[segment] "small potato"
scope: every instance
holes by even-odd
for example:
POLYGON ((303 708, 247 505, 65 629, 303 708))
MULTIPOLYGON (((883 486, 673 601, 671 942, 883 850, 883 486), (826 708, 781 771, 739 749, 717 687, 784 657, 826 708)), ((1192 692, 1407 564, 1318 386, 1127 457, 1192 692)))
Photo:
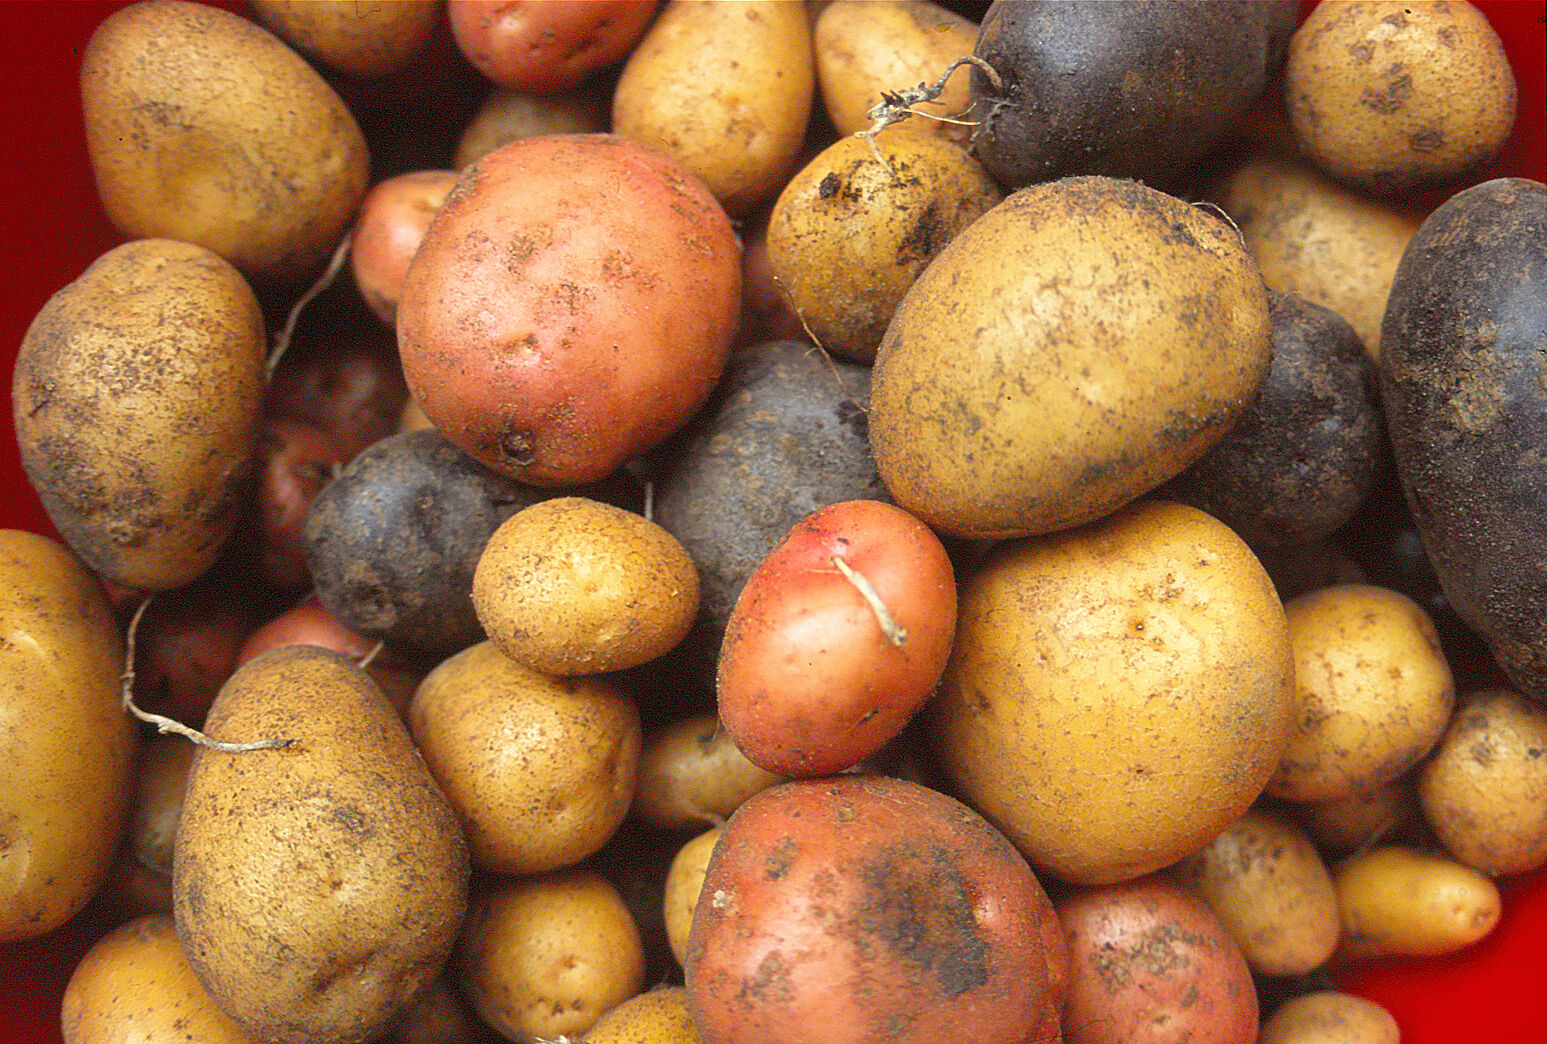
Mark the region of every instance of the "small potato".
POLYGON ((1251 808, 1208 845, 1174 865, 1169 872, 1203 899, 1238 945, 1254 973, 1279 976, 1305 975, 1325 963, 1336 947, 1340 933, 1337 902, 1328 869, 1307 834, 1290 819, 1251 808))
POLYGON ((488 1044, 488 1030, 472 1010, 448 976, 444 975, 432 983, 399 1020, 378 1040, 378 1044, 488 1044))
POLYGON ((1387 956, 1433 956, 1461 950, 1487 935, 1495 926, 1502 910, 1497 886, 1481 873, 1450 858, 1404 845, 1379 845, 1349 857, 1332 868, 1343 929, 1336 960, 1361 960, 1387 956))
POLYGON ((612 131, 659 149, 701 178, 730 217, 744 216, 759 203, 773 198, 791 171, 804 138, 816 84, 806 5, 778 0, 746 0, 732 4, 691 0, 671 0, 628 58, 613 93, 612 131))
POLYGON ((534 670, 557 675, 597 674, 637 666, 670 651, 686 634, 698 610, 697 568, 686 550, 664 529, 640 515, 585 497, 557 497, 522 509, 498 527, 480 556, 473 575, 472 598, 479 622, 499 651, 534 670))
POLYGON ((1405 773, 1434 746, 1447 725, 1454 701, 1454 682, 1431 619, 1415 601, 1399 592, 1367 583, 1325 587, 1299 596, 1285 605, 1295 663, 1296 712, 1290 734, 1265 792, 1293 801, 1323 801, 1371 791, 1405 773))
POLYGON ((264 421, 257 448, 256 535, 258 546, 258 568, 265 579, 279 588, 300 589, 309 586, 310 578, 305 559, 303 525, 305 513, 312 500, 346 463, 343 447, 331 433, 311 423, 284 416, 267 416, 264 421))
POLYGON ((357 214, 351 235, 350 264, 360 294, 372 311, 388 325, 395 324, 397 305, 408 266, 435 214, 456 181, 457 172, 449 170, 410 171, 378 182, 366 195, 357 214))
POLYGON ((611 95, 602 84, 582 84, 556 93, 538 94, 496 87, 465 126, 458 141, 452 166, 460 170, 497 148, 512 141, 542 134, 570 134, 603 133, 610 130, 611 95))
POLYGON ((473 66, 497 84, 511 89, 547 93, 574 86, 593 72, 613 64, 631 51, 657 11, 657 0, 582 0, 448 0, 447 9, 451 31, 459 48, 473 66))
POLYGON ((1389 842, 1407 838, 1422 819, 1411 773, 1407 773, 1372 790, 1343 797, 1317 801, 1295 802, 1294 809, 1298 818, 1318 845, 1330 853, 1343 856, 1378 842, 1389 842))
POLYGON ((502 879, 473 899, 458 947, 461 986, 481 1018, 507 1038, 522 1044, 586 1033, 602 1014, 638 993, 643 985, 644 959, 638 929, 617 889, 600 874, 574 870, 534 876, 502 879))
POLYGON ((1371 1000, 1350 994, 1329 990, 1300 995, 1284 1002, 1264 1020, 1257 1044, 1400 1044, 1400 1031, 1396 1020, 1386 1008, 1371 1000))
POLYGON ((336 70, 362 76, 376 76, 397 71, 408 65, 425 47, 444 9, 441 0, 251 0, 251 6, 259 21, 301 52, 336 70))
POLYGON ((706 712, 663 726, 647 737, 640 758, 633 805, 634 814, 653 827, 666 830, 695 828, 723 822, 741 803, 755 793, 784 780, 784 776, 763 769, 746 758, 714 712, 706 712))
POLYGON ((393 334, 363 311, 347 313, 336 322, 325 321, 310 332, 304 343, 292 343, 273 370, 264 398, 267 413, 297 418, 330 432, 340 443, 344 461, 350 461, 374 443, 393 433, 408 394, 393 334))
POLYGON ((703 1044, 688 1008, 685 987, 669 986, 647 991, 637 995, 605 1013, 584 1036, 584 1044, 703 1044))
POLYGON ((1461 179, 1488 166, 1508 140, 1516 116, 1516 86, 1512 70, 1498 35, 1475 5, 1458 0, 1410 0, 1400 3, 1371 0, 1349 0, 1314 7, 1292 37, 1284 72, 1284 97, 1291 126, 1302 151, 1336 178, 1377 193, 1399 193, 1461 179))
POLYGON ((605 681, 589 678, 570 681, 537 673, 504 656, 487 641, 449 657, 427 675, 410 704, 409 723, 418 749, 460 817, 475 866, 503 873, 536 873, 571 865, 600 848, 622 822, 630 806, 641 739, 639 715, 630 697, 605 681))
MULTIPOLYGON (((220 570, 188 585, 159 594, 147 602, 135 633, 133 695, 140 708, 195 726, 202 722, 219 690, 237 665, 239 652, 251 631, 263 622, 264 602, 249 603, 231 597, 232 578, 220 570)), ((135 598, 133 611, 137 611, 141 599, 135 598)))
POLYGON ((1547 863, 1547 705, 1512 691, 1495 689, 1472 693, 1463 699, 1438 745, 1416 773, 1416 791, 1424 815, 1441 842, 1457 859, 1491 876, 1526 873, 1547 863))
POLYGON ((702 833, 684 843, 671 862, 666 879, 663 901, 663 918, 669 947, 680 966, 686 964, 687 942, 695 909, 698 903, 713 848, 723 831, 723 827, 717 826, 702 833))

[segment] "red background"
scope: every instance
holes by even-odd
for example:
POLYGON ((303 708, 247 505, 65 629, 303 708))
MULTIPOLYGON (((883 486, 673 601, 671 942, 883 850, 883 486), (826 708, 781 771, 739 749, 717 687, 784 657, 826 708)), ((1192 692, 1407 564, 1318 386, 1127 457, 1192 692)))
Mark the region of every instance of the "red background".
MULTIPOLYGON (((16 349, 32 319, 48 297, 119 240, 102 217, 86 159, 76 77, 80 52, 96 24, 121 1, 24 2, 5 3, 0 24, 0 159, 12 202, 0 210, 5 279, 0 304, 0 352, 4 353, 7 392, 16 349)), ((1547 873, 1539 872, 1524 880, 1501 882, 1508 896, 1503 920, 1491 936, 1466 952, 1436 960, 1394 962, 1362 971, 1342 985, 1383 1003, 1397 1016, 1405 1044, 1503 1044, 1547 1038, 1547 873)), ((60 995, 75 961, 101 930, 88 915, 48 936, 20 944, 0 945, 0 1040, 24 1044, 57 1044, 60 995)), ((1509 173, 1546 181, 1544 6, 1535 0, 1481 0, 1477 3, 1505 39, 1521 91, 1519 123, 1511 146, 1495 167, 1477 180, 1509 173)), ((20 467, 9 426, 0 452, 0 526, 54 533, 20 467)))

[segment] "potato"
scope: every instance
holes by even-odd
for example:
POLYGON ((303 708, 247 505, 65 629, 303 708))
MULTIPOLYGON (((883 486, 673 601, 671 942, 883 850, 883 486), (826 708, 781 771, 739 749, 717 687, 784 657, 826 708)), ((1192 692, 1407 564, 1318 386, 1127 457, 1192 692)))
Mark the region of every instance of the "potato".
POLYGON ((488 1029, 478 1018, 449 978, 444 975, 433 983, 379 1041, 383 1044, 482 1044, 489 1039, 488 1029))
POLYGON ((941 769, 964 800, 1003 830, 1037 869, 1074 883, 1112 883, 1157 870, 1206 844, 1240 816, 1260 793, 1279 758, 1293 710, 1292 661, 1283 610, 1262 567, 1233 531, 1195 508, 1144 500, 1100 522, 1063 533, 997 544, 963 585, 955 645, 938 693, 924 719, 941 769))
POLYGON ((902 295, 938 252, 957 233, 1001 200, 1003 193, 969 153, 941 139, 888 132, 872 143, 855 137, 842 138, 809 161, 782 189, 770 214, 767 232, 768 262, 780 293, 820 346, 844 358, 869 364, 902 295))
POLYGON ((612 135, 546 135, 511 142, 466 168, 434 219, 408 271, 399 304, 397 330, 404 372, 413 397, 451 442, 486 466, 531 484, 570 485, 601 479, 677 430, 705 400, 722 372, 740 310, 740 253, 730 221, 706 188, 680 164, 648 146, 612 135))
POLYGON ((547 499, 516 512, 496 529, 477 560, 471 589, 476 616, 494 645, 510 658, 537 671, 561 675, 596 674, 638 666, 671 650, 686 634, 698 610, 698 581, 694 562, 682 545, 663 528, 635 512, 579 496, 547 499))
POLYGON ((226 1015, 200 984, 181 946, 171 915, 144 915, 117 926, 96 941, 77 964, 65 987, 60 1018, 63 1044, 126 1044, 130 1042, 179 1039, 207 1044, 263 1044, 260 1040, 226 1015))
POLYGON ((1406 246, 1419 226, 1419 218, 1380 199, 1356 192, 1330 179, 1304 159, 1263 149, 1252 153, 1208 192, 1236 224, 1269 289, 1297 295, 1334 311, 1353 327, 1371 359, 1379 359, 1381 326, 1396 269, 1406 246))
POLYGON ((663 986, 639 994, 605 1013, 585 1035, 584 1044, 702 1044, 702 1040, 692 1020, 687 1004, 685 988, 680 986, 663 986))
POLYGON ((6 752, 0 787, 0 942, 27 939, 49 932, 79 912, 102 883, 123 835, 131 785, 136 732, 121 703, 119 675, 124 666, 124 644, 102 588, 80 561, 52 539, 19 530, 0 529, 0 731, 6 752))
POLYGON ((1043 944, 1043 926, 1053 918, 1051 904, 1036 877, 1004 837, 974 813, 937 791, 890 777, 845 774, 779 784, 747 800, 728 821, 712 853, 687 941, 685 977, 690 1009, 706 1044, 840 1044, 886 1040, 904 1044, 959 1039, 987 1044, 1027 1041, 1059 1007, 1063 955, 1043 944))
POLYGON ((346 105, 306 61, 272 34, 230 11, 185 0, 144 0, 111 13, 99 23, 81 58, 81 86, 89 157, 106 214, 127 238, 173 238, 207 248, 259 281, 290 283, 315 274, 342 236, 368 186, 368 159, 365 139, 346 105))
POLYGON ((1231 229, 1204 212, 1136 182, 1080 176, 1024 189, 1006 198, 949 242, 903 296, 878 351, 873 376, 870 431, 876 466, 897 503, 937 529, 968 538, 993 539, 1046 533, 1100 518, 1173 477, 1221 438, 1250 402, 1270 365, 1271 329, 1262 278, 1231 229))
POLYGON ((723 824, 696 835, 681 846, 670 864, 665 882, 663 900, 663 919, 669 947, 679 965, 685 966, 687 962, 687 945, 694 913, 701 896, 703 884, 714 847, 723 831, 723 824))
POLYGON ((590 0, 580 3, 554 3, 549 0, 447 0, 449 22, 456 43, 469 62, 498 86, 544 94, 575 86, 593 72, 616 63, 632 50, 656 13, 657 0, 590 0))
POLYGON ((343 446, 332 434, 315 425, 294 418, 266 415, 259 435, 256 464, 256 509, 251 521, 255 531, 259 569, 265 579, 279 588, 300 589, 310 586, 310 576, 306 565, 303 530, 304 516, 312 500, 346 463, 343 446))
POLYGON ((538 94, 495 87, 461 131, 452 165, 460 170, 510 141, 542 134, 569 134, 604 133, 611 129, 611 103, 610 84, 603 82, 581 84, 556 93, 538 94))
POLYGON ((804 4, 772 0, 746 0, 733 4, 687 0, 670 0, 624 63, 613 93, 612 130, 660 150, 702 179, 729 216, 742 217, 760 202, 773 199, 794 166, 812 108, 815 80, 809 22, 804 4))
POLYGON ((410 704, 409 722, 414 742, 462 821, 474 866, 502 873, 537 873, 572 865, 601 847, 619 826, 630 808, 641 739, 639 714, 630 696, 604 679, 571 680, 540 674, 504 656, 492 643, 482 642, 447 658, 427 675, 410 704))
POLYGON ((1521 448, 1547 446, 1547 307, 1547 261, 1539 247, 1547 235, 1547 184, 1511 177, 1493 180, 1456 193, 1429 215, 1410 242, 1395 275, 1382 333, 1381 388, 1394 459, 1421 541, 1445 595, 1459 617, 1484 639, 1512 685, 1525 694, 1547 698, 1547 555, 1542 555, 1543 533, 1547 531, 1547 491, 1538 454, 1521 448))
POLYGON ((1310 12, 1291 39, 1284 75, 1285 107, 1300 150, 1339 180, 1377 193, 1399 193, 1459 180, 1487 168, 1509 138, 1517 111, 1514 75, 1499 38, 1478 8, 1461 0, 1418 0, 1401 4, 1366 0, 1321 5, 1310 12))
POLYGON ((595 872, 568 870, 540 875, 497 879, 473 898, 457 949, 460 983, 481 1018, 506 1038, 521 1044, 586 1032, 602 1014, 638 993, 643 985, 644 963, 638 930, 615 886, 595 872))
POLYGON ((351 461, 372 444, 396 431, 398 417, 409 397, 392 333, 383 329, 363 308, 319 321, 300 344, 294 341, 273 369, 265 397, 266 412, 305 421, 329 432, 340 442, 345 461, 351 461))
POLYGON ((1070 987, 1062 1018, 1064 1044, 1165 1044, 1181 1040, 1196 1044, 1254 1044, 1257 1031, 1257 997, 1249 968, 1235 942, 1200 898, 1164 876, 1150 875, 1124 882, 1077 888, 1056 900, 1055 909, 1066 934, 1070 958, 1070 987))
POLYGON ((1296 801, 1325 801, 1371 791, 1406 772, 1433 747, 1446 727, 1454 702, 1454 681, 1431 620, 1418 604, 1402 593, 1370 584, 1346 584, 1313 590, 1284 604, 1295 665, 1296 712, 1290 733, 1266 790, 1274 796, 1296 801))
POLYGON ((1373 1000, 1328 989, 1294 997, 1278 1006, 1263 1022, 1258 1044, 1400 1044, 1400 1027, 1389 1011, 1373 1000))
POLYGON ((1254 975, 1302 976, 1322 966, 1334 952, 1340 933, 1338 906, 1329 871, 1308 835, 1291 818, 1251 808, 1207 845, 1173 865, 1168 872, 1195 892, 1208 906, 1239 947, 1254 975))
MULTIPOLYGON (((217 693, 236 666, 239 651, 252 630, 262 623, 269 606, 267 599, 238 600, 231 597, 233 579, 222 564, 189 585, 158 594, 147 603, 135 631, 132 693, 138 707, 195 725, 202 722, 217 693)), ((142 599, 137 596, 130 612, 138 612, 142 599)))
POLYGON ((878 751, 900 733, 937 686, 951 650, 957 606, 953 563, 931 530, 908 513, 880 501, 853 500, 827 506, 803 518, 753 571, 733 608, 717 662, 717 692, 720 721, 750 761, 785 776, 823 776, 851 767, 878 751))
POLYGON ((469 869, 467 847, 453 810, 424 765, 397 713, 376 685, 355 665, 333 652, 307 645, 272 650, 244 664, 223 687, 204 728, 212 738, 228 742, 294 740, 290 747, 229 752, 201 747, 195 754, 174 847, 173 882, 176 929, 199 980, 225 1012, 255 1036, 280 1044, 365 1041, 382 1032, 437 977, 451 950, 466 909, 469 869))
POLYGON ((1372 790, 1339 798, 1294 803, 1292 810, 1320 848, 1333 855, 1346 855, 1376 843, 1413 839, 1414 828, 1421 824, 1422 814, 1417 800, 1412 773, 1408 772, 1372 790))
POLYGON ((360 76, 378 76, 404 69, 425 48, 442 14, 444 5, 438 0, 250 0, 253 12, 261 23, 303 53, 336 70, 360 76))
POLYGON ((1425 818, 1447 850, 1459 860, 1491 876, 1527 873, 1547 863, 1547 705, 1503 688, 1470 692, 1460 703, 1439 743, 1416 771, 1416 793, 1425 818))
POLYGON ((457 180, 457 172, 450 170, 409 171, 377 182, 365 196, 351 230, 350 263, 357 288, 370 309, 389 326, 395 324, 397 306, 407 269, 434 215, 457 180))
POLYGON ((1337 959, 1343 962, 1390 956, 1434 956, 1453 952, 1473 944, 1493 930, 1501 911, 1499 890, 1489 878, 1451 858, 1403 845, 1379 845, 1347 857, 1332 869, 1343 928, 1337 959))
POLYGON ((783 781, 786 777, 761 768, 746 758, 714 712, 700 713, 666 724, 647 735, 641 752, 633 802, 633 814, 653 827, 666 830, 694 829, 723 822, 744 800, 761 790, 783 781))
MULTIPOLYGON (((889 93, 937 82, 955 60, 972 52, 979 27, 971 20, 946 6, 926 0, 839 0, 823 5, 812 26, 815 69, 822 103, 836 132, 845 137, 868 129, 875 123, 869 112, 889 93)), ((971 125, 951 118, 965 117, 971 104, 969 68, 962 66, 949 75, 938 97, 910 107, 922 119, 907 119, 895 125, 899 130, 941 138, 965 146, 971 138, 971 125)))
POLYGON ((202 247, 166 239, 135 240, 109 250, 42 307, 18 350, 12 385, 12 412, 23 465, 57 531, 93 570, 114 583, 141 590, 165 590, 186 585, 211 567, 234 528, 258 439, 264 382, 265 322, 252 290, 236 269, 202 247))

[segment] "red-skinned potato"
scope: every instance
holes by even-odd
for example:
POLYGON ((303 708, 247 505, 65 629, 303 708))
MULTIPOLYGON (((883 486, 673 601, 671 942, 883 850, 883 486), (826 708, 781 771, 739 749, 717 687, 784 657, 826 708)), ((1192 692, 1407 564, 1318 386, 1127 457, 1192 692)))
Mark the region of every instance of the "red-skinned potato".
POLYGON ((603 478, 680 427, 706 398, 722 373, 740 310, 740 252, 731 223, 704 185, 678 163, 644 145, 612 135, 545 135, 510 142, 466 168, 433 221, 403 283, 396 328, 408 388, 434 426, 465 453, 496 471, 534 485, 569 485, 603 478))
POLYGON ((350 257, 352 272, 361 297, 378 317, 389 325, 395 324, 397 305, 408 266, 418 248, 433 217, 456 181, 457 171, 450 170, 411 171, 382 180, 372 187, 362 202, 351 236, 350 257))
POLYGON ((853 766, 897 735, 936 687, 949 657, 956 618, 956 592, 952 565, 940 541, 921 521, 882 501, 853 500, 818 509, 797 524, 754 570, 732 611, 719 658, 717 684, 721 720, 739 748, 759 767, 786 776, 821 776, 853 766))
POLYGON ((1016 1044, 1045 1039, 1061 1000, 1063 950, 1045 944, 1045 926, 1055 915, 1041 884, 1013 846, 981 817, 942 793, 903 780, 850 773, 823 779, 796 780, 761 791, 737 809, 713 848, 687 940, 684 973, 692 1015, 706 1044, 843 1044, 850 1042, 1016 1044))
POLYGON ((473 66, 501 87, 538 93, 557 91, 577 84, 592 72, 622 59, 636 43, 656 11, 656 0, 448 0, 449 23, 458 47, 473 66))
POLYGON ((330 432, 305 421, 282 416, 266 417, 258 445, 256 517, 259 567, 267 582, 283 588, 304 588, 310 581, 305 559, 302 525, 307 507, 319 491, 346 463, 340 443, 330 432))
POLYGON ((392 332, 383 329, 363 308, 359 314, 323 321, 321 330, 308 330, 306 343, 292 343, 273 370, 264 398, 267 415, 284 415, 308 422, 330 432, 339 442, 344 461, 350 461, 368 446, 394 432, 408 395, 392 332))

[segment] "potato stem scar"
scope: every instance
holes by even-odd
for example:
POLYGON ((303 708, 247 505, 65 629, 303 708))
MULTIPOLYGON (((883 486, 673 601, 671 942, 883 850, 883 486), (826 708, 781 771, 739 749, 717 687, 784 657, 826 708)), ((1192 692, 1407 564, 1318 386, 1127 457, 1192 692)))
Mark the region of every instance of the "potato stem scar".
POLYGON ((907 633, 895 620, 878 594, 865 576, 851 568, 845 560, 837 556, 832 556, 830 560, 843 576, 852 584, 865 600, 874 614, 883 633, 894 646, 900 646, 906 641, 907 633))

